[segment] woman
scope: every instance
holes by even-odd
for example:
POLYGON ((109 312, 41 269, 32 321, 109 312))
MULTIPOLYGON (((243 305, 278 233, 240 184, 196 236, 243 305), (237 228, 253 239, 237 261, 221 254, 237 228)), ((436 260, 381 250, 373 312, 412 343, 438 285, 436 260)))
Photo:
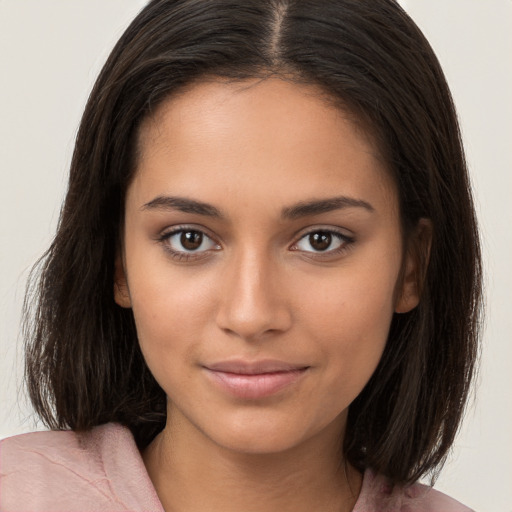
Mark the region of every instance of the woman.
POLYGON ((114 49, 91 94, 78 135, 67 194, 56 238, 42 265, 34 321, 27 337, 27 380, 35 408, 51 429, 67 431, 29 434, 2 443, 2 508, 13 510, 468 510, 448 497, 413 482, 441 467, 459 424, 475 365, 480 289, 480 261, 476 224, 454 109, 441 70, 426 40, 394 1, 159 1, 152 1, 133 22, 114 49))

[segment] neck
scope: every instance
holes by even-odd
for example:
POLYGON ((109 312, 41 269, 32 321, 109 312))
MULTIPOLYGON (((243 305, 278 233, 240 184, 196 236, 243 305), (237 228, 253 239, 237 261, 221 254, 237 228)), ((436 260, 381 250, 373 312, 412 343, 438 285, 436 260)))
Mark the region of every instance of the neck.
POLYGON ((282 452, 260 454, 235 452, 218 445, 185 422, 180 421, 171 416, 165 428, 146 449, 143 456, 150 477, 166 512, 231 511, 257 512, 348 511, 352 510, 360 490, 362 477, 356 470, 341 459, 339 428, 335 425, 300 445, 282 452))

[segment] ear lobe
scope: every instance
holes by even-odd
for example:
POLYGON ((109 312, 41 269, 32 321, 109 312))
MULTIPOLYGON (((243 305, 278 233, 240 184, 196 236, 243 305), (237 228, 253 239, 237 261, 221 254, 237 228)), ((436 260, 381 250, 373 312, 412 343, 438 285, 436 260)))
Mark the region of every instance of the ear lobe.
POLYGON ((421 218, 409 239, 401 278, 395 308, 395 313, 406 313, 412 310, 419 304, 426 274, 429 260, 432 237, 432 224, 429 219, 421 218))
POLYGON ((121 307, 126 308, 131 308, 131 300, 129 292, 123 260, 120 254, 116 259, 115 263, 114 286, 114 299, 117 304, 121 307))

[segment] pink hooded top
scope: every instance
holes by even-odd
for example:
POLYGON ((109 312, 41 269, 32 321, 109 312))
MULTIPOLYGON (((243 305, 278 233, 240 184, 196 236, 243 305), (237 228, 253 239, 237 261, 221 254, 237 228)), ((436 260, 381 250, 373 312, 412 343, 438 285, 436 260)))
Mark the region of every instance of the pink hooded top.
MULTIPOLYGON (((5 512, 164 512, 131 433, 127 428, 110 422, 85 433, 69 431, 38 432, 11 437, 0 442, 0 511, 5 512)), ((353 512, 472 512, 468 508, 445 495, 428 487, 418 484, 405 488, 391 487, 384 478, 367 471, 364 475, 361 491, 353 512)))

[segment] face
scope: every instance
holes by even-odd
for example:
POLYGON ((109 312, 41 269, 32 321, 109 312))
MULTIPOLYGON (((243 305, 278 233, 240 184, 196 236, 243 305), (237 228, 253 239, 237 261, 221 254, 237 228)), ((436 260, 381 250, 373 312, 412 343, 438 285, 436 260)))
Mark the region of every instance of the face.
POLYGON ((241 452, 271 453, 289 449, 317 436, 342 434, 348 408, 370 378, 382 355, 394 311, 407 311, 417 304, 417 296, 408 276, 413 274, 412 262, 402 259, 403 248, 395 186, 371 142, 344 113, 326 104, 313 86, 298 85, 275 79, 229 84, 221 80, 196 84, 184 93, 167 101, 140 129, 141 154, 136 175, 127 193, 123 253, 117 261, 115 297, 119 306, 133 308, 140 345, 149 368, 168 396, 169 415, 184 428, 217 445, 241 452), (398 277, 405 268, 404 280, 398 277))

